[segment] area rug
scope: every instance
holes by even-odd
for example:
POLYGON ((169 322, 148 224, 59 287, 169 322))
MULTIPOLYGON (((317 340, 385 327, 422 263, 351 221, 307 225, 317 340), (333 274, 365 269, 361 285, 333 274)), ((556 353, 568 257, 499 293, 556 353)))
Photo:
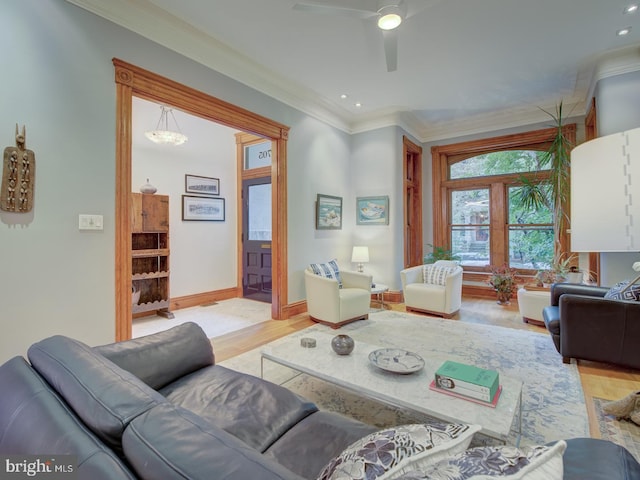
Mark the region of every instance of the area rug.
POLYGON ((640 462, 640 427, 629 420, 618 420, 612 415, 608 415, 603 412, 602 405, 610 401, 594 397, 593 399, 600 435, 602 439, 609 440, 624 447, 640 462))
POLYGON ((232 298, 209 305, 192 307, 173 311, 175 318, 169 319, 155 315, 134 320, 132 328, 133 338, 154 333, 191 321, 199 324, 210 339, 234 331, 271 319, 271 304, 242 298, 232 298))
MULTIPOLYGON (((452 360, 497 370, 502 375, 523 381, 523 420, 521 445, 542 444, 559 439, 589 436, 588 418, 577 366, 573 364, 563 364, 548 335, 528 331, 448 320, 394 311, 385 311, 371 314, 369 320, 356 322, 342 327, 338 332, 348 334, 358 341, 382 347, 394 347, 406 349, 436 360, 452 360)), ((332 385, 305 375, 299 375, 292 379, 284 367, 266 362, 265 378, 280 383, 318 404, 320 408, 340 412, 370 424, 383 427, 422 420, 398 409, 391 408, 343 391, 332 385)), ((224 366, 260 376, 260 347, 223 362, 224 366)), ((312 337, 315 332, 338 333, 324 325, 315 325, 292 335, 297 338, 312 337)), ((508 443, 515 444, 517 434, 512 430, 508 443)))

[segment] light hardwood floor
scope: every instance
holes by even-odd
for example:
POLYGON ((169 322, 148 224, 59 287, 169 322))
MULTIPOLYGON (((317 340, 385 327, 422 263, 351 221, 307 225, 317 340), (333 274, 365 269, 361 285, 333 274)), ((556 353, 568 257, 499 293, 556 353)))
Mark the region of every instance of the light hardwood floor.
MULTIPOLYGON (((622 368, 609 365, 580 360, 578 366, 589 416, 591 437, 599 437, 593 401, 593 397, 613 400, 621 398, 633 391, 640 391, 640 371, 622 368)), ((288 320, 272 320, 248 327, 216 338, 212 341, 217 362, 222 361, 314 324, 304 313, 288 320)), ((546 334, 546 328, 523 323, 519 314, 517 303, 513 302, 510 306, 500 306, 492 299, 465 296, 460 313, 450 320, 477 323, 529 330, 546 334)), ((391 304, 392 310, 405 311, 404 304, 391 304)))

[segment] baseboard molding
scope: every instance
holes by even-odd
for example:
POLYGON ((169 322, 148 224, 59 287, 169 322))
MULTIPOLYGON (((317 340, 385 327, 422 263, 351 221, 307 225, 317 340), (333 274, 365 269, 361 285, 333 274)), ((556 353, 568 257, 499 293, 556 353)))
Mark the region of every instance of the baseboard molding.
MULTIPOLYGON (((388 291, 384 293, 384 302, 387 303, 404 303, 403 293, 400 291, 388 291)), ((378 300, 376 295, 372 295, 372 299, 373 301, 377 301, 378 300)))
POLYGON ((284 316, 286 320, 294 316, 308 312, 306 300, 302 300, 297 302, 291 303, 284 307, 284 316))
POLYGON ((227 289, 205 292, 196 294, 173 298, 170 301, 170 310, 177 310, 202 305, 228 299, 239 297, 237 288, 233 287, 227 289))

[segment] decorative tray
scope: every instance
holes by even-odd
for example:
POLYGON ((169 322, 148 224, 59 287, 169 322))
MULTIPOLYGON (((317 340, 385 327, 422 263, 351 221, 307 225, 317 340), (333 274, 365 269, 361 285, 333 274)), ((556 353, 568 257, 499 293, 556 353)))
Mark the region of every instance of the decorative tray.
POLYGON ((393 348, 384 348, 373 351, 369 354, 369 361, 375 366, 383 370, 395 373, 403 374, 407 374, 419 371, 424 367, 425 363, 423 359, 415 353, 401 349, 393 348))

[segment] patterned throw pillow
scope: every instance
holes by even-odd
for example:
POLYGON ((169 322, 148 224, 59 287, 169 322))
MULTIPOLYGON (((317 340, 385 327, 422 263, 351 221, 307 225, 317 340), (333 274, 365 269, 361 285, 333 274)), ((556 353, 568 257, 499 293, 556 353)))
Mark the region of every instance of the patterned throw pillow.
POLYGON ((340 479, 361 480, 390 479, 397 478, 406 472, 426 467, 451 455, 465 451, 471 441, 473 436, 481 427, 477 425, 435 423, 431 424, 422 424, 404 425, 375 432, 355 442, 325 466, 317 480, 333 480, 340 479))
POLYGON ((625 281, 618 283, 611 288, 604 296, 605 299, 626 300, 633 301, 640 301, 640 284, 637 283, 631 286, 628 290, 623 293, 620 292, 629 284, 629 281, 625 281))
POLYGON ((563 462, 562 457, 566 447, 566 442, 562 440, 551 446, 537 446, 518 448, 507 446, 472 448, 462 453, 450 457, 419 471, 414 470, 400 477, 401 480, 481 480, 497 478, 512 480, 563 480, 563 462))
POLYGON ((438 266, 431 264, 427 264, 423 266, 423 279, 424 283, 444 286, 446 283, 446 277, 452 273, 456 270, 452 267, 444 266, 438 266))
POLYGON ((338 264, 336 258, 326 263, 318 264, 310 264, 310 267, 314 273, 314 274, 328 278, 336 280, 338 283, 339 288, 342 288, 342 281, 340 276, 338 264))

